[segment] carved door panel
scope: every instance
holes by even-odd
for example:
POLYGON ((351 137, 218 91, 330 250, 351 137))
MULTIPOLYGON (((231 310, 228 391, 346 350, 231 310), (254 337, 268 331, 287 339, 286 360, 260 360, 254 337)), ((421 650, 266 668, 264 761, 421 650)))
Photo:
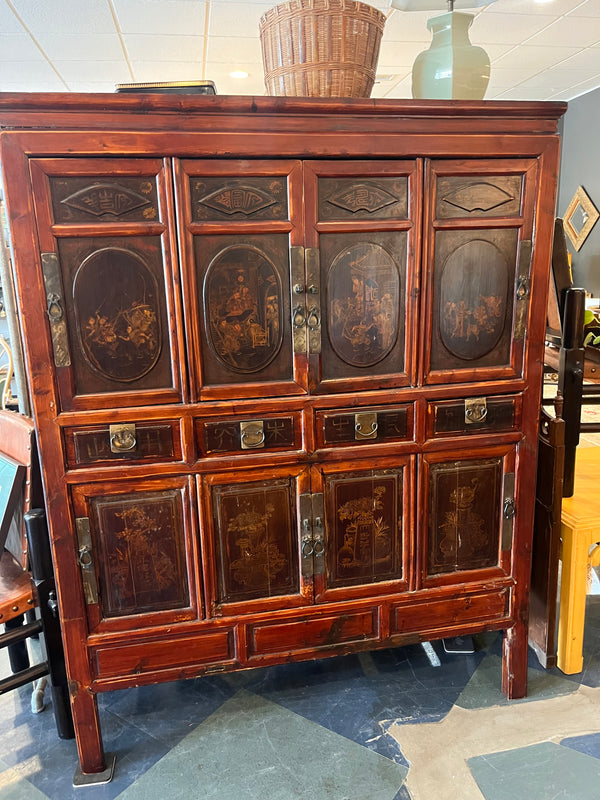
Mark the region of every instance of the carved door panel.
POLYGON ((376 468, 370 461, 346 462, 343 469, 334 464, 312 469, 312 555, 315 577, 315 598, 317 602, 333 601, 348 597, 371 596, 408 590, 411 582, 411 554, 413 457, 378 459, 376 468))
POLYGON ((431 455, 424 456, 421 483, 422 528, 418 538, 423 544, 420 555, 421 583, 425 586, 476 580, 510 574, 510 558, 516 502, 514 495, 515 479, 515 448, 499 447, 492 450, 488 448, 479 457, 471 449, 469 459, 462 452, 431 455))
POLYGON ((481 379, 508 378, 522 375, 525 337, 530 303, 532 243, 537 175, 537 161, 508 159, 488 162, 431 162, 426 171, 425 251, 426 289, 424 294, 425 312, 422 316, 423 341, 430 344, 422 352, 423 382, 428 383, 450 383, 481 379))
POLYGON ((301 394, 306 392, 306 353, 295 353, 292 332, 292 311, 291 254, 299 245, 302 207, 301 164, 296 161, 230 161, 183 161, 177 165, 177 185, 182 213, 180 236, 185 247, 184 288, 189 343, 192 347, 191 370, 194 399, 246 397, 301 394))
POLYGON ((62 409, 84 409, 181 401, 184 375, 180 353, 179 301, 173 282, 174 267, 170 233, 170 203, 163 161, 156 159, 116 160, 106 159, 32 159, 31 167, 47 315, 51 351, 55 366, 62 409))
POLYGON ((295 467, 210 475, 202 478, 204 499, 203 549, 209 556, 205 562, 205 591, 211 615, 243 613, 258 609, 291 607, 313 602, 312 575, 302 574, 300 568, 300 545, 298 509, 299 499, 308 486, 308 470, 295 467))
POLYGON ((188 477, 156 480, 139 480, 127 483, 115 481, 74 487, 72 493, 79 559, 90 630, 106 631, 127 629, 194 619, 199 616, 199 600, 197 596, 194 566, 197 562, 195 520, 191 507, 192 482, 188 477))
POLYGON ((305 163, 306 272, 306 323, 311 391, 326 392, 409 385, 413 379, 412 345, 413 291, 416 287, 415 265, 415 228, 419 225, 418 174, 417 162, 309 162, 305 163))

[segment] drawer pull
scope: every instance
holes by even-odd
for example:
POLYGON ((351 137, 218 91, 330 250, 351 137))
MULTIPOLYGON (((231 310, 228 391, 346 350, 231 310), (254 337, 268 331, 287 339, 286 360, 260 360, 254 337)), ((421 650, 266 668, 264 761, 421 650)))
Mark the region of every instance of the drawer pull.
POLYGON ((88 546, 84 546, 79 549, 78 560, 80 566, 84 569, 90 569, 93 565, 93 558, 91 550, 88 546))
POLYGON ((47 313, 51 323, 55 324, 59 322, 63 319, 63 311, 61 303, 61 297, 56 293, 50 293, 47 298, 47 313))
POLYGON ((295 329, 300 329, 304 327, 306 323, 305 309, 301 306, 295 306, 293 314, 293 325, 295 329))
POLYGON ((129 452, 135 449, 137 445, 137 440, 135 432, 135 425, 129 424, 123 425, 111 425, 109 429, 110 444, 111 452, 116 453, 129 452))
POLYGON ((487 414, 487 409, 486 398, 474 398, 465 400, 465 422, 468 424, 480 423, 486 420, 487 414))
POLYGON ((246 421, 240 423, 240 444, 242 449, 252 449, 264 447, 265 439, 264 424, 262 420, 260 421, 246 421))
POLYGON ((364 412, 355 414, 355 440, 373 439, 377 438, 378 424, 377 413, 373 412, 364 412))
POLYGON ((316 306, 312 306, 309 311, 307 322, 309 329, 314 330, 318 330, 320 327, 320 314, 319 310, 316 306))

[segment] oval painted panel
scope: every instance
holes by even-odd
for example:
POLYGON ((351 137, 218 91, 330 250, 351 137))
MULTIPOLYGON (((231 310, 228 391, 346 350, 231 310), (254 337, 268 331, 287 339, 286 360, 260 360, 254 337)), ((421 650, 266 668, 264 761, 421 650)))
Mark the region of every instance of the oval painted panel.
POLYGON ((91 367, 108 379, 121 382, 133 382, 146 374, 156 365, 161 349, 161 332, 158 285, 154 275, 139 256, 130 251, 118 248, 106 248, 89 255, 79 267, 75 276, 73 291, 78 334, 82 352, 91 367))
POLYGON ((227 369, 242 373, 253 373, 262 370, 275 358, 281 347, 283 338, 283 298, 280 278, 275 267, 265 254, 253 247, 236 245, 225 249, 215 256, 206 273, 204 289, 205 325, 206 337, 215 356, 227 369))
POLYGON ((441 339, 446 348, 456 357, 466 360, 476 360, 491 352, 499 342, 505 326, 508 294, 508 270, 505 257, 496 246, 486 240, 472 240, 460 246, 449 255, 444 265, 440 283, 440 301, 439 314, 441 339))
POLYGON ((331 346, 340 359, 354 367, 371 367, 386 357, 393 349, 398 337, 399 311, 401 303, 399 271, 391 255, 379 244, 364 242, 348 248, 339 253, 332 262, 327 281, 328 327, 331 346))

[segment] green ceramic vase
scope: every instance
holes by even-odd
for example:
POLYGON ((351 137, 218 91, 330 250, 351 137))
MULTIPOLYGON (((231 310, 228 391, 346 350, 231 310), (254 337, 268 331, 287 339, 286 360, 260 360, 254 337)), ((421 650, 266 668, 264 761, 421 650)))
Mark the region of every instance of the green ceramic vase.
POLYGON ((412 94, 414 98, 449 99, 483 99, 488 85, 490 73, 490 60, 484 49, 470 42, 468 31, 474 15, 457 12, 450 12, 430 19, 427 24, 433 36, 430 48, 417 56, 413 66, 412 94))

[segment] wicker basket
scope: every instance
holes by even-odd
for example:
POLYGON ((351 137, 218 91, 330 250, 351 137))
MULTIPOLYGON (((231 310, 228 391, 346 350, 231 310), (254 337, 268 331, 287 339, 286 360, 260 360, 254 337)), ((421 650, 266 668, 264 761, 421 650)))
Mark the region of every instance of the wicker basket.
POLYGON ((369 97, 374 82, 382 34, 386 17, 381 11, 356 0, 292 0, 268 10, 261 18, 259 26, 264 68, 266 90, 269 95, 326 97, 369 97))

